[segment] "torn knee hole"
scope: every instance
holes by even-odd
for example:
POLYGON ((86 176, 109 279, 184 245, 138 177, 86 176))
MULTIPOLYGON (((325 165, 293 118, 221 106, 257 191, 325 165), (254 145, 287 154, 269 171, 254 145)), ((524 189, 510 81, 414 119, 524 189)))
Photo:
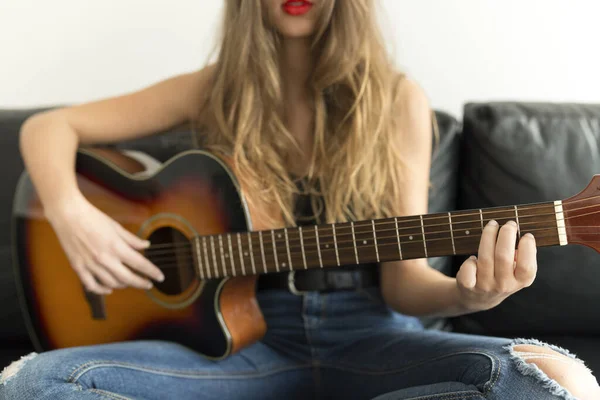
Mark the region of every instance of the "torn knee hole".
POLYGON ((3 370, 0 374, 0 385, 4 385, 11 379, 17 375, 17 374, 25 364, 28 361, 34 358, 38 354, 34 352, 22 357, 18 360, 12 363, 5 368, 3 370))
POLYGON ((581 391, 596 390, 597 384, 592 373, 582 361, 565 349, 536 340, 515 339, 510 345, 504 347, 509 351, 512 360, 521 374, 533 377, 554 395, 562 399, 575 399, 574 395, 578 395, 581 391))
POLYGON ((536 360, 551 360, 569 364, 579 364, 583 365, 582 361, 574 357, 566 355, 547 347, 536 345, 517 345, 513 347, 513 354, 525 361, 535 363, 536 360))

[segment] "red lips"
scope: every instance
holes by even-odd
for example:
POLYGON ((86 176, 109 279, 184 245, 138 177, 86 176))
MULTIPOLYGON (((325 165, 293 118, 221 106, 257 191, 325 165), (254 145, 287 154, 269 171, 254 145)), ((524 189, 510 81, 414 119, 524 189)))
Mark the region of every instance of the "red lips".
POLYGON ((284 12, 292 16, 298 16, 303 15, 309 12, 314 5, 309 1, 301 0, 297 1, 290 0, 284 3, 282 7, 284 12))

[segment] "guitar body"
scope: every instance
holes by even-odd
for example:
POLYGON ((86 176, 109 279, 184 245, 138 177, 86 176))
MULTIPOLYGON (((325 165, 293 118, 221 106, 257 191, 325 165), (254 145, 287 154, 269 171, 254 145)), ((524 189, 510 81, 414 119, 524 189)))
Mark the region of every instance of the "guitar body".
POLYGON ((166 280, 148 291, 130 288, 114 290, 110 296, 100 296, 87 293, 73 270, 49 222, 45 219, 41 203, 27 174, 23 174, 18 186, 13 207, 13 255, 21 301, 32 339, 39 351, 120 341, 149 339, 174 341, 187 346, 210 358, 221 359, 260 339, 267 329, 255 297, 255 276, 201 280, 190 248, 193 236, 252 230, 251 216, 243 197, 241 189, 230 168, 219 158, 201 151, 185 152, 161 164, 141 153, 94 149, 81 149, 77 155, 76 169, 79 188, 89 201, 131 232, 151 241, 152 247, 166 250, 145 255, 163 271, 166 280))

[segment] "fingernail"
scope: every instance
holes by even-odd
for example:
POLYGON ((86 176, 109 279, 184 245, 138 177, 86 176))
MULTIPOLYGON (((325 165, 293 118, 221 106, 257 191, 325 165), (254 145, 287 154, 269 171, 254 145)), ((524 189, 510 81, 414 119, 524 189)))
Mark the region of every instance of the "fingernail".
POLYGON ((516 227, 517 225, 515 221, 509 220, 511 221, 509 221, 506 223, 512 226, 516 227))
POLYGON ((161 274, 160 276, 159 274, 157 279, 159 282, 163 282, 165 278, 164 275, 161 274))
POLYGON ((489 226, 498 226, 498 222, 494 220, 490 220, 488 223, 489 226))
POLYGON ((531 233, 527 233, 523 236, 526 237, 534 239, 534 237, 531 233))
POLYGON ((475 256, 470 256, 469 259, 473 261, 477 261, 477 257, 475 256))
POLYGON ((153 288, 153 284, 151 283, 150 283, 145 287, 148 289, 152 289, 153 288))
POLYGON ((147 240, 144 242, 144 246, 147 247, 149 247, 151 243, 149 243, 151 242, 147 240))

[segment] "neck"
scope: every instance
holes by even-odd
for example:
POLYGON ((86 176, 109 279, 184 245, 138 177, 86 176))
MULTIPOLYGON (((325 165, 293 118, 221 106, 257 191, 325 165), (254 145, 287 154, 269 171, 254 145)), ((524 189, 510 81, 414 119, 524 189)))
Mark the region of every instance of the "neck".
POLYGON ((307 83, 313 67, 313 63, 310 38, 284 38, 282 44, 280 56, 281 74, 284 93, 284 97, 288 100, 298 100, 306 97, 306 93, 307 83))

